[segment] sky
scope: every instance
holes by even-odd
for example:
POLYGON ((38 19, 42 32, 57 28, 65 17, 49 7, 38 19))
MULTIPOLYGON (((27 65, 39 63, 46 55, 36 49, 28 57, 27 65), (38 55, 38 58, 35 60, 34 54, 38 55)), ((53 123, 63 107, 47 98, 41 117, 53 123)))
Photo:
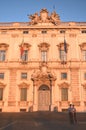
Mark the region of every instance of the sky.
POLYGON ((31 20, 28 17, 28 15, 33 14, 37 12, 39 13, 41 9, 46 8, 49 12, 50 14, 55 8, 56 13, 60 16, 61 21, 66 22, 72 21, 79 22, 86 22, 86 0, 0 0, 0 20, 1 24, 3 22, 27 22, 31 20))

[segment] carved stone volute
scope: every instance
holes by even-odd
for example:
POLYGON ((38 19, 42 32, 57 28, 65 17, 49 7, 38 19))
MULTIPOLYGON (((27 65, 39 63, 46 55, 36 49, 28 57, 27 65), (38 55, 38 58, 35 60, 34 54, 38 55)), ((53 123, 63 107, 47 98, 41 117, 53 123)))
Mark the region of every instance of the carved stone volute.
POLYGON ((49 15, 48 11, 46 10, 48 9, 43 8, 45 9, 41 9, 40 14, 40 15, 37 13, 32 14, 34 15, 29 15, 29 18, 32 20, 28 23, 31 25, 34 25, 40 23, 51 23, 55 25, 58 25, 60 22, 60 18, 58 14, 54 11, 49 15))

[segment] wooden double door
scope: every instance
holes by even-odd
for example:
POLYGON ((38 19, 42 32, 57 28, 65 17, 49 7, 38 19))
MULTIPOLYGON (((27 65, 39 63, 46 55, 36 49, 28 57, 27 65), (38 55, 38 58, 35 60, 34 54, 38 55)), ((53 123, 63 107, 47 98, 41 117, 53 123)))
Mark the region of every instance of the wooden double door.
POLYGON ((38 93, 38 110, 41 111, 49 111, 50 101, 50 90, 48 86, 44 85, 43 85, 39 88, 38 93))

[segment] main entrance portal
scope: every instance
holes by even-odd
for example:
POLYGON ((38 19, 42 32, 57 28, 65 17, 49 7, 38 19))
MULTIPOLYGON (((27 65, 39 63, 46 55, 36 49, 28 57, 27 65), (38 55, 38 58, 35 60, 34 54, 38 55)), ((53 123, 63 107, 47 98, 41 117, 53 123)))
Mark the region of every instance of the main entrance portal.
POLYGON ((48 86, 47 85, 44 85, 40 86, 40 87, 38 91, 38 110, 41 111, 49 111, 50 99, 50 90, 48 86))

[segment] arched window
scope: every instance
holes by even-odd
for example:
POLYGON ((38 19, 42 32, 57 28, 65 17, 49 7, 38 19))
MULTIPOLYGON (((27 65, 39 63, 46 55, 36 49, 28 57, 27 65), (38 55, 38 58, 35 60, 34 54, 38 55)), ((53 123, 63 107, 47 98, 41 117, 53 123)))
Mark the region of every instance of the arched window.
POLYGON ((44 90, 42 91, 49 90, 49 87, 47 85, 43 85, 41 86, 40 86, 39 90, 44 90))

